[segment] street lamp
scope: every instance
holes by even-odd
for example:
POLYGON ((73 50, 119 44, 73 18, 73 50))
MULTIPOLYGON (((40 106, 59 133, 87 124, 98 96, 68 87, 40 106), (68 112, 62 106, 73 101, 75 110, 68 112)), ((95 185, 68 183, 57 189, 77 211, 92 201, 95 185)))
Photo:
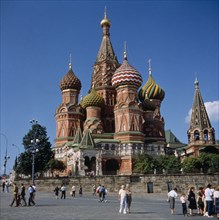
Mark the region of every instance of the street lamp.
POLYGON ((18 146, 14 144, 11 145, 15 147, 16 147, 18 151, 18 157, 20 154, 20 150, 18 146))
MULTIPOLYGON (((36 137, 36 129, 34 132, 34 138, 35 139, 31 140, 32 148, 32 152, 31 150, 32 156, 32 184, 34 184, 34 180, 35 166, 35 155, 37 151, 38 153, 37 145, 39 142, 38 138, 37 140, 36 137)), ((32 120, 30 120, 30 123, 32 124, 32 128, 33 126, 38 124, 38 121, 34 119, 32 120)))
POLYGON ((8 140, 7 136, 5 134, 1 133, 1 135, 5 137, 6 143, 6 151, 4 159, 4 175, 6 175, 6 170, 7 162, 10 158, 11 157, 7 155, 7 152, 8 140))

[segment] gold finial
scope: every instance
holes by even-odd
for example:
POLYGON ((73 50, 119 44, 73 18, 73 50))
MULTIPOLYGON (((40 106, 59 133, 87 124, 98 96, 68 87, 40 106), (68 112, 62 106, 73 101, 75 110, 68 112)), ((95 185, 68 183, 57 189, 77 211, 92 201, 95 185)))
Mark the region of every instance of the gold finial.
POLYGON ((107 15, 107 9, 105 5, 104 16, 105 20, 107 17, 106 13, 107 15))
POLYGON ((106 6, 105 7, 104 14, 104 18, 101 22, 100 25, 101 23, 101 27, 106 26, 110 27, 111 23, 110 25, 110 21, 107 17, 106 6))
POLYGON ((199 84, 197 76, 197 72, 195 72, 195 79, 194 83, 197 88, 199 84))
POLYGON ((126 48, 127 44, 126 46, 126 40, 124 43, 124 59, 127 60, 127 55, 126 48))
POLYGON ((69 70, 73 69, 72 68, 72 57, 70 52, 70 55, 69 60, 70 58, 69 66, 69 70))
POLYGON ((149 75, 152 75, 152 70, 151 63, 151 59, 148 60, 149 68, 149 75))

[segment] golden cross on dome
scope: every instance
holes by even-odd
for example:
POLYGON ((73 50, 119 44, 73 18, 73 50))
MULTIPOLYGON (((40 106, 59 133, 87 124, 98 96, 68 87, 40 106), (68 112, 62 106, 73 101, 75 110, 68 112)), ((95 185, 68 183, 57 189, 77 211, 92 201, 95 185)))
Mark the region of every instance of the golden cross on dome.
POLYGON ((126 48, 127 50, 126 40, 124 43, 124 59, 127 59, 127 51, 126 48))
POLYGON ((108 17, 106 16, 107 12, 107 10, 106 5, 105 7, 104 14, 104 18, 108 17))
POLYGON ((148 60, 149 68, 149 75, 152 75, 152 70, 151 63, 151 59, 148 60))
POLYGON ((69 70, 72 69, 72 56, 70 52, 70 55, 69 60, 70 58, 69 66, 69 70))

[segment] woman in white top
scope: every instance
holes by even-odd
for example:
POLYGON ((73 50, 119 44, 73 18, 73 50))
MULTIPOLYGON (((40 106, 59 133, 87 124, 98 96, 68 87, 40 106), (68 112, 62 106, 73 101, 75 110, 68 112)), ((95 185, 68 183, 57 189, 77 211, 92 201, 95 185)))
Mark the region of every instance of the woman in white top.
POLYGON ((170 204, 171 214, 174 214, 175 202, 176 196, 177 198, 177 194, 176 191, 177 193, 177 188, 175 188, 169 192, 168 195, 168 199, 170 204))
POLYGON ((205 190, 205 198, 207 205, 207 213, 204 214, 204 216, 210 217, 212 216, 213 204, 213 194, 211 189, 212 185, 210 184, 208 184, 205 190))
POLYGON ((123 211, 123 214, 126 214, 127 205, 126 198, 126 192, 125 187, 126 186, 122 185, 120 191, 119 189, 118 198, 120 202, 120 208, 119 213, 122 213, 123 211))

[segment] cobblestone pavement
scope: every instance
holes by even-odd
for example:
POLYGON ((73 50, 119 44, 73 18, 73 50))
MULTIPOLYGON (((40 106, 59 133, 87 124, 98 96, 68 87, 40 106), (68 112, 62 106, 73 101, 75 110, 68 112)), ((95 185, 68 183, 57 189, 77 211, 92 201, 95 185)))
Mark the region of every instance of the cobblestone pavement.
POLYGON ((178 198, 174 215, 170 215, 169 205, 166 200, 166 194, 151 194, 133 195, 133 200, 130 214, 119 214, 119 202, 116 194, 109 194, 107 197, 107 202, 102 203, 98 202, 98 197, 90 194, 84 194, 80 198, 77 194, 75 198, 67 195, 66 199, 55 199, 53 192, 49 193, 37 192, 36 197, 36 206, 30 207, 9 207, 13 197, 12 193, 4 193, 0 192, 0 219, 3 220, 85 220, 90 219, 97 220, 134 220, 132 219, 141 220, 170 220, 174 219, 178 220, 193 219, 197 220, 202 219, 209 219, 206 217, 202 217, 197 214, 191 217, 184 217, 181 213, 181 205, 178 198))

